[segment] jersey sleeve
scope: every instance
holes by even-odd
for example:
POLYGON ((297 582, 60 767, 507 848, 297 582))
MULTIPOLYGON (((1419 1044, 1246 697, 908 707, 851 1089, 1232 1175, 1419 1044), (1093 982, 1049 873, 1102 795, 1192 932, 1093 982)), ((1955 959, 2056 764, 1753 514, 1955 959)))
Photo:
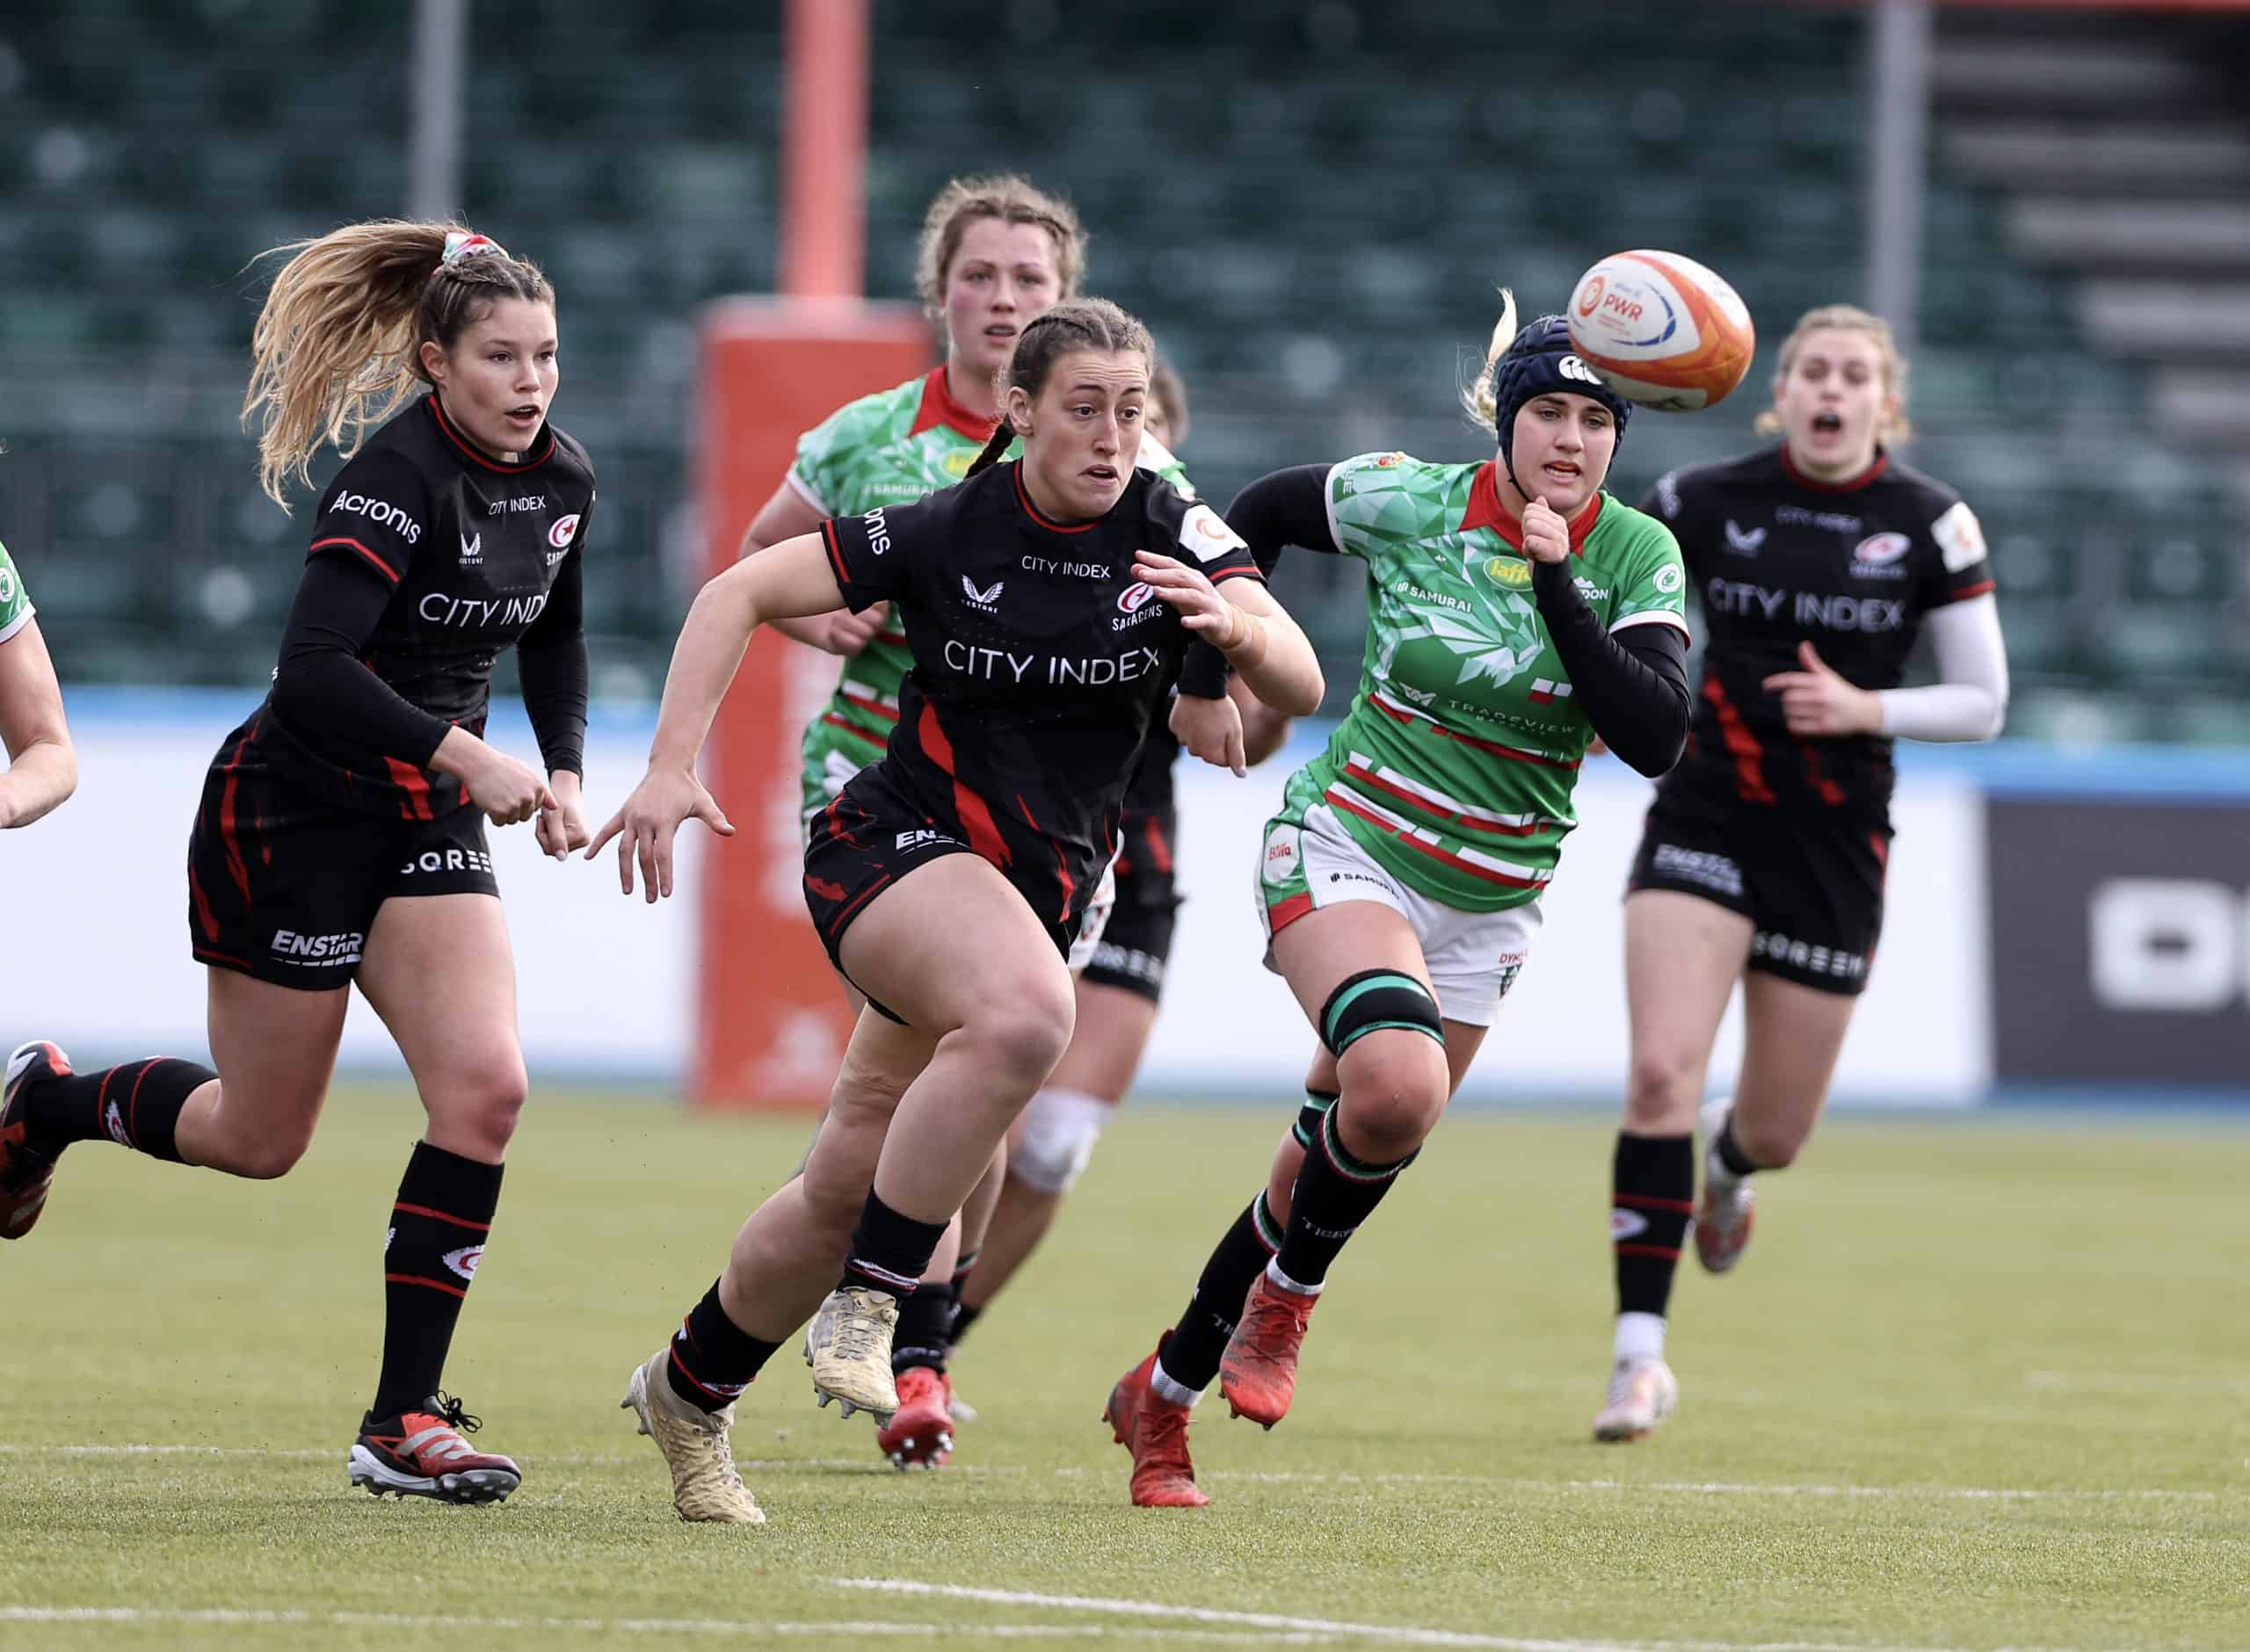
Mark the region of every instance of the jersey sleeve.
POLYGON ((1194 563, 1215 585, 1227 579, 1245 576, 1264 582, 1248 543, 1206 504, 1191 503, 1181 518, 1177 533, 1181 559, 1194 563))
POLYGON ((911 597, 944 562, 948 491, 911 503, 882 507, 865 514, 835 517, 824 520, 819 531, 839 589, 851 612, 859 613, 880 600, 911 597))
POLYGON ((22 581, 4 545, 0 543, 0 642, 4 642, 18 634, 33 618, 35 612, 22 581))
POLYGON ((1927 610, 1990 593, 1996 589, 1979 521, 1965 502, 1956 499, 1930 524, 1927 533, 1934 552, 1923 588, 1923 605, 1927 610))
POLYGON ((1685 601, 1686 573, 1680 547, 1671 529, 1658 520, 1642 516, 1625 556, 1621 558, 1608 625, 1611 634, 1643 624, 1669 624, 1686 634, 1685 601))
POLYGON ((432 493, 421 472, 404 453, 390 448, 361 453, 347 463, 324 496, 312 531, 308 554, 331 553, 359 560, 394 590, 402 583, 432 526, 432 493))
POLYGON ((1337 462, 1328 471, 1325 491, 1329 533, 1337 550, 1380 569, 1397 549, 1446 531, 1441 490, 1416 486, 1432 469, 1400 452, 1364 453, 1337 462))
POLYGON ((854 457, 865 449, 872 435, 867 409, 859 401, 838 409, 830 417, 799 438, 795 458, 785 478, 787 484, 824 518, 846 511, 853 491, 848 470, 854 457))

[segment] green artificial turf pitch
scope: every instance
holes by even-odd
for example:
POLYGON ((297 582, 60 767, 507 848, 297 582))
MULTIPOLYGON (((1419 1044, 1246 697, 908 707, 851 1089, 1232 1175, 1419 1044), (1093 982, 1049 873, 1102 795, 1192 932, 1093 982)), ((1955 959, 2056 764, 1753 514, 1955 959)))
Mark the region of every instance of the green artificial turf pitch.
POLYGON ((499 1508, 377 1501, 346 1487, 344 1456, 374 1379, 384 1216, 419 1116, 401 1092, 341 1091, 306 1163, 278 1184, 235 1183, 89 1144, 71 1150, 38 1232, 0 1254, 0 1647, 971 1646, 1092 1641, 1132 1645, 1763 1646, 2063 1648, 2250 1646, 2250 1321, 2240 1271, 2250 1252, 2250 1134, 2239 1120, 1847 1117, 1828 1124, 1799 1168, 1764 1181, 1757 1243, 1724 1281, 1686 1265, 1673 1304, 1680 1414, 1644 1444, 1592 1444, 1608 1359, 1608 1119, 1593 1113, 1455 1117, 1340 1263, 1310 1336, 1296 1409, 1269 1434, 1204 1403, 1192 1438, 1210 1510, 1138 1511, 1126 1501, 1126 1458, 1097 1420, 1107 1390, 1179 1311, 1208 1247, 1253 1192, 1288 1111, 1135 1106, 1107 1138, 1054 1238, 963 1347, 955 1380, 981 1412, 946 1470, 904 1477, 877 1460, 867 1422, 816 1410, 795 1351, 780 1355, 742 1403, 735 1448, 772 1521, 760 1529, 686 1528, 673 1517, 662 1462, 617 1405, 625 1380, 711 1281, 740 1216, 794 1167, 806 1124, 698 1119, 649 1100, 544 1099, 528 1114, 447 1377, 527 1479, 499 1508))

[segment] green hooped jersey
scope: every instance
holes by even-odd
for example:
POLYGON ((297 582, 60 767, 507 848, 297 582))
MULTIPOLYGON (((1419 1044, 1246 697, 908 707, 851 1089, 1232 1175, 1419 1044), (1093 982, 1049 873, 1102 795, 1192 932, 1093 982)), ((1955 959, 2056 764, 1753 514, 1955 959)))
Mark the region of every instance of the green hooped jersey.
POLYGON ((0 642, 4 642, 16 634, 33 616, 34 611, 28 596, 4 545, 0 545, 0 642))
MULTIPOLYGON (((915 500, 962 481, 993 428, 951 396, 942 366, 926 375, 849 402, 801 438, 788 482, 824 517, 856 515, 915 500)), ((860 655, 846 658, 835 696, 806 732, 807 757, 840 758, 854 769, 879 757, 897 719, 899 687, 913 662, 895 607, 883 629, 860 655), (868 749, 813 751, 836 731, 860 737, 868 749)), ((1181 493, 1194 496, 1175 458, 1144 434, 1137 465, 1166 479, 1181 493)), ((1019 443, 1005 456, 1020 456, 1019 443)))
MULTIPOLYGON (((1459 910, 1496 910, 1536 898, 1553 874, 1563 839, 1574 825, 1571 794, 1592 733, 1535 607, 1516 523, 1498 499, 1493 463, 1436 465, 1394 453, 1358 456, 1333 467, 1326 482, 1329 525, 1337 548, 1368 563, 1369 620, 1361 685, 1349 712, 1322 754, 1290 778, 1285 807, 1291 816, 1324 803, 1375 859, 1407 887, 1459 910)), ((1610 631, 1648 622, 1684 626, 1684 564, 1671 532, 1658 521, 1600 493, 1569 524, 1577 588, 1610 631)))

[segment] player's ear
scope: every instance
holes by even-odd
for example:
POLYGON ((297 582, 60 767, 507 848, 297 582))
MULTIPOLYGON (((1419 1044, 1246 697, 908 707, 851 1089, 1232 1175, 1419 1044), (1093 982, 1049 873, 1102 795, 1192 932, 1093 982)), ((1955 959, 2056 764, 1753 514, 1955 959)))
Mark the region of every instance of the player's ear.
POLYGON ((1033 403, 1031 396, 1022 387, 1011 384, 1006 390, 1004 414, 1012 429, 1020 436, 1028 436, 1033 429, 1033 403))
POLYGON ((443 386, 448 365, 446 352, 435 340, 425 338, 417 346, 417 357, 425 377, 433 384, 443 386))

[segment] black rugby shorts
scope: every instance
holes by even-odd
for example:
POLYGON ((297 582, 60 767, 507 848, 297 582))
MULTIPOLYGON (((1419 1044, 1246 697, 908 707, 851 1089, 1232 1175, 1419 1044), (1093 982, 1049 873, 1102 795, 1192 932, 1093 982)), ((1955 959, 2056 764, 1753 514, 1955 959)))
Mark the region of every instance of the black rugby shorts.
POLYGON ((349 986, 358 973, 368 932, 383 902, 395 896, 498 893, 482 812, 468 806, 420 821, 375 818, 313 799, 250 750, 236 746, 235 763, 215 762, 208 773, 188 851, 189 923, 192 955, 208 964, 291 988, 317 990, 349 986))
POLYGON ((1852 996, 1864 992, 1881 930, 1890 831, 1857 818, 1688 797, 1666 789, 1650 808, 1628 890, 1660 889, 1695 895, 1744 915, 1755 925, 1747 966, 1822 991, 1852 996))

